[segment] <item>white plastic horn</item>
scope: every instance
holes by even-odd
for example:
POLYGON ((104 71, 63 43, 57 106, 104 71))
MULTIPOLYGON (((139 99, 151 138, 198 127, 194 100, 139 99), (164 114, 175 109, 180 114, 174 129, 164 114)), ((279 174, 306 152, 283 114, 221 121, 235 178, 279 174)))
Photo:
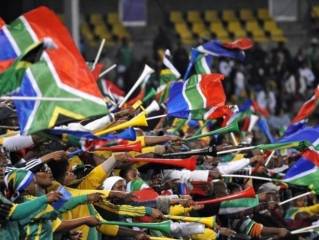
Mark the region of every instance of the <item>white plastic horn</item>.
POLYGON ((146 64, 142 73, 138 79, 127 94, 124 98, 119 105, 119 107, 120 109, 129 98, 133 93, 142 83, 148 76, 154 72, 154 69, 153 69, 147 65, 146 64))
POLYGON ((161 110, 160 109, 160 107, 156 100, 153 100, 149 106, 145 109, 146 115, 148 115, 153 112, 161 110))
POLYGON ((254 127, 256 124, 259 118, 257 115, 253 115, 253 113, 250 117, 250 122, 248 128, 248 132, 251 132, 254 127))

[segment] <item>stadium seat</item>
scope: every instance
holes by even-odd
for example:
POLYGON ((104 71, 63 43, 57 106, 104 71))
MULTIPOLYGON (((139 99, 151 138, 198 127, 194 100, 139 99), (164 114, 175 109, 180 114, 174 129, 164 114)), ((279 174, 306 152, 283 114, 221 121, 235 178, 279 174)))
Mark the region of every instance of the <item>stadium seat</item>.
POLYGON ((193 23, 202 22, 201 15, 200 17, 200 12, 192 10, 193 11, 188 11, 187 14, 187 21, 193 23))
POLYGON ((252 32, 264 31, 261 29, 263 28, 261 28, 256 20, 250 20, 252 21, 247 21, 245 25, 247 31, 252 32))
POLYGON ((269 14, 269 12, 267 8, 261 8, 257 10, 257 15, 260 20, 264 20, 264 21, 272 19, 271 18, 269 14))
POLYGON ((215 10, 206 10, 204 13, 204 18, 206 22, 220 21, 218 14, 219 13, 215 10))
POLYGON ((319 5, 314 5, 316 6, 313 6, 311 14, 313 18, 319 18, 319 5))
POLYGON ((120 24, 120 22, 118 14, 114 12, 110 13, 107 14, 107 19, 108 23, 112 25, 116 24, 120 24))
POLYGON ((228 23, 228 31, 232 33, 236 38, 245 37, 246 35, 246 31, 241 27, 243 26, 241 26, 239 21, 232 21, 228 23))
POLYGON ((254 20, 246 22, 246 31, 250 33, 252 36, 254 40, 254 41, 262 43, 262 42, 266 42, 268 39, 262 27, 261 28, 256 20, 254 20))
POLYGON ((80 30, 82 35, 87 43, 92 47, 96 47, 97 45, 96 40, 95 42, 95 38, 92 32, 91 31, 89 26, 87 22, 85 21, 83 21, 80 26, 80 30))
POLYGON ((241 9, 239 12, 240 18, 241 20, 246 21, 250 21, 255 19, 255 18, 253 14, 252 10, 248 9, 241 9))
POLYGON ((102 39, 105 38, 106 40, 110 40, 112 37, 110 33, 107 29, 104 24, 103 25, 99 25, 94 28, 94 32, 98 37, 102 39))
POLYGON ((228 22, 231 21, 236 21, 237 19, 235 12, 232 10, 223 10, 222 13, 222 18, 223 20, 228 22))
POLYGON ((271 36, 271 40, 277 42, 287 42, 287 38, 284 36, 271 36))
POLYGON ((116 23, 118 24, 114 24, 112 27, 112 33, 119 38, 128 37, 129 35, 127 31, 121 23, 116 23))
POLYGON ((282 29, 278 26, 276 22, 272 20, 269 20, 264 22, 264 29, 273 35, 283 35, 283 33, 282 29))
POLYGON ((103 18, 101 14, 95 13, 96 14, 92 14, 89 16, 90 22, 91 23, 94 25, 96 25, 100 24, 104 22, 103 18))
POLYGON ((180 23, 184 22, 184 20, 181 12, 179 11, 171 11, 170 14, 170 21, 173 23, 180 23))
POLYGON ((225 29, 221 22, 212 22, 209 27, 209 30, 216 35, 219 40, 225 39, 223 40, 229 40, 229 35, 227 31, 225 29))
POLYGON ((192 44, 193 42, 193 37, 191 32, 188 27, 185 23, 179 23, 175 24, 175 29, 181 39, 182 43, 185 44, 192 44))
POLYGON ((203 38, 208 37, 210 36, 208 35, 210 35, 205 26, 202 22, 198 22, 200 23, 194 23, 192 26, 192 32, 198 35, 203 38))

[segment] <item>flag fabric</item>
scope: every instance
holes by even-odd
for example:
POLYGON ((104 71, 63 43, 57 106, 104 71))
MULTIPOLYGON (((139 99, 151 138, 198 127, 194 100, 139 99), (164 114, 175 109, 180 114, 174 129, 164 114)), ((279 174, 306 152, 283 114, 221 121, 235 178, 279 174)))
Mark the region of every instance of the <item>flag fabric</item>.
POLYGON ((271 132, 266 118, 262 117, 258 120, 257 124, 262 133, 266 136, 270 143, 275 143, 275 140, 271 132))
POLYGON ((181 76, 181 75, 171 62, 171 54, 169 50, 167 49, 164 54, 163 59, 163 64, 166 68, 161 69, 159 78, 160 82, 160 84, 156 91, 156 100, 160 103, 162 103, 166 101, 168 96, 168 92, 170 87, 170 82, 178 80, 181 76))
POLYGON ((277 142, 285 143, 283 142, 301 141, 307 141, 313 145, 316 149, 316 147, 319 143, 319 129, 314 128, 310 127, 306 127, 290 135, 284 137, 278 140, 280 141, 277 142))
POLYGON ((247 38, 241 38, 236 40, 235 40, 232 42, 227 42, 223 44, 223 46, 229 49, 246 50, 247 50, 253 47, 253 43, 251 39, 247 38))
POLYGON ((206 75, 194 75, 186 81, 179 81, 172 83, 169 91, 169 95, 167 103, 167 108, 168 116, 171 116, 179 118, 203 119, 206 111, 214 106, 220 106, 224 105, 226 99, 222 83, 221 82, 225 77, 221 74, 208 74, 206 75))
POLYGON ((5 25, 5 21, 0 17, 0 28, 1 28, 5 25))
POLYGON ((191 58, 186 70, 184 77, 184 79, 186 79, 190 76, 194 74, 207 74, 211 73, 211 68, 213 61, 213 57, 214 56, 202 53, 201 53, 196 49, 193 48, 191 52, 191 58))
POLYGON ((6 63, 3 65, 11 66, 0 74, 0 95, 8 95, 18 90, 23 80, 26 69, 36 62, 40 60, 41 55, 46 47, 43 42, 37 42, 28 47, 27 50, 12 63, 10 65, 11 60, 0 61, 6 63))
POLYGON ((226 57, 236 59, 243 61, 245 57, 245 54, 243 50, 247 50, 253 46, 252 41, 248 39, 239 39, 233 42, 225 43, 224 44, 217 40, 212 40, 203 44, 199 46, 195 49, 192 49, 191 55, 191 59, 183 78, 184 80, 188 79, 192 72, 195 65, 196 74, 203 73, 209 73, 211 72, 210 68, 213 61, 213 57, 226 57))
POLYGON ((224 201, 220 204, 219 213, 220 214, 222 215, 229 214, 237 213, 245 210, 253 208, 259 205, 259 201, 258 197, 254 198, 244 198, 226 201, 224 201))
POLYGON ((2 27, 0 34, 0 41, 7 50, 7 52, 0 51, 0 60, 5 60, 10 54, 10 58, 19 56, 29 46, 36 42, 40 41, 46 37, 50 37, 57 46, 57 49, 43 53, 43 61, 32 65, 26 72, 19 93, 20 96, 25 96, 38 97, 36 96, 79 98, 81 101, 75 103, 69 102, 21 101, 15 101, 18 113, 20 129, 22 134, 30 134, 45 129, 53 127, 56 123, 60 115, 73 119, 83 119, 92 116, 105 114, 107 111, 105 104, 95 82, 94 78, 81 55, 77 49, 70 35, 65 27, 57 16, 52 11, 45 7, 40 7, 23 15, 9 25, 2 27))
POLYGON ((261 144, 256 147, 262 150, 271 150, 269 151, 275 150, 293 148, 301 150, 306 148, 309 147, 309 142, 305 141, 292 141, 288 142, 280 143, 262 144, 261 144))
POLYGON ((0 61, 0 73, 4 72, 6 70, 13 64, 14 60, 13 58, 12 60, 8 60, 0 61))
POLYGON ((318 85, 315 90, 314 94, 309 100, 304 103, 299 111, 295 117, 293 118, 292 123, 296 123, 307 118, 312 114, 316 107, 319 97, 319 85, 318 85))
POLYGON ((311 188, 317 192, 318 192, 319 188, 318 180, 319 178, 319 172, 318 168, 319 164, 319 156, 317 152, 310 150, 306 150, 299 159, 295 162, 293 166, 289 168, 284 178, 285 181, 292 184, 310 187, 311 188))
POLYGON ((209 111, 205 113, 205 119, 215 119, 222 118, 223 120, 222 124, 220 125, 223 127, 225 127, 232 116, 234 114, 232 110, 229 105, 223 105, 225 106, 220 106, 212 107, 209 111))
POLYGON ((306 127, 306 125, 307 121, 303 120, 300 121, 295 123, 291 123, 285 131, 283 135, 284 136, 288 136, 306 127))
POLYGON ((245 112, 249 110, 253 111, 255 113, 264 117, 269 117, 270 114, 269 114, 268 110, 260 106, 255 100, 247 99, 246 99, 243 104, 242 103, 239 107, 239 111, 241 112, 245 112))

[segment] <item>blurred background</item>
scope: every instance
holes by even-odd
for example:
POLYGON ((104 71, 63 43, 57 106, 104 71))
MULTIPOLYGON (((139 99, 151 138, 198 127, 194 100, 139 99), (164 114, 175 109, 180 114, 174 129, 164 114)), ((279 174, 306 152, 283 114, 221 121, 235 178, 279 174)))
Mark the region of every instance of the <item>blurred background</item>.
MULTIPOLYGON (((254 48, 248 51, 245 61, 241 63, 225 59, 220 59, 213 64, 215 72, 222 72, 226 76, 225 87, 229 103, 237 103, 253 94, 260 105, 267 108, 275 119, 273 125, 278 126, 277 120, 284 121, 289 121, 287 114, 295 112, 304 101, 313 94, 313 89, 319 83, 319 0, 195 0, 60 0, 13 0, 0 2, 0 15, 6 22, 10 22, 24 12, 41 5, 48 6, 59 14, 62 20, 69 28, 83 55, 87 61, 93 61, 102 39, 106 39, 106 45, 103 51, 102 61, 107 67, 117 62, 118 68, 106 77, 124 90, 128 90, 136 80, 146 62, 159 72, 161 68, 163 51, 167 48, 171 50, 173 63, 183 75, 189 60, 189 50, 207 40, 217 39, 223 42, 230 41, 242 37, 251 37, 255 43, 254 48)), ((148 82, 151 86, 158 87, 158 79, 156 76, 148 82)))

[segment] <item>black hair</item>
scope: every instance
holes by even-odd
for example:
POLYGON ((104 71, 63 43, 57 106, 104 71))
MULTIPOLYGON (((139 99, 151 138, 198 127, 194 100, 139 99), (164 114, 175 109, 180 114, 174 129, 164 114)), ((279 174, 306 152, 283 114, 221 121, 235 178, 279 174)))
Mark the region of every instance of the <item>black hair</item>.
POLYGON ((48 162, 48 166, 49 166, 52 172, 52 174, 55 180, 56 180, 60 183, 63 183, 66 173, 68 165, 68 161, 66 160, 61 160, 59 161, 54 161, 48 162))

